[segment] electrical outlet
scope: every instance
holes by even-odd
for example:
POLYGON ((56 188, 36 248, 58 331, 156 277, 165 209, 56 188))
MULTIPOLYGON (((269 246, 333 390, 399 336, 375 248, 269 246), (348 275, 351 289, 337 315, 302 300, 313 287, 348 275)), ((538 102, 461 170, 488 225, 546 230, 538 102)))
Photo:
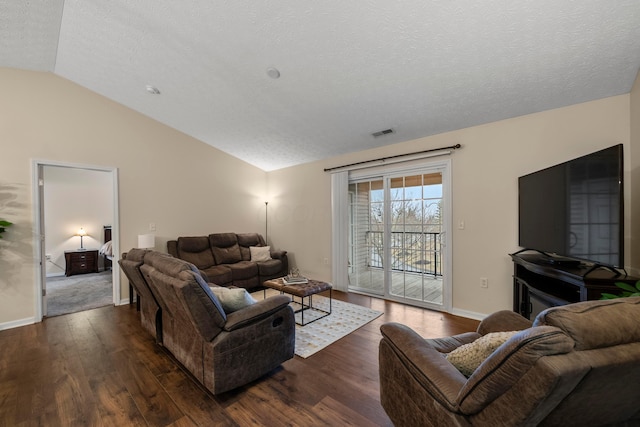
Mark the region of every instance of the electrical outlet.
POLYGON ((156 224, 154 223, 149 223, 149 231, 156 231, 156 224))
POLYGON ((329 260, 328 258, 324 258, 323 260, 323 264, 325 265, 329 265, 329 260))
POLYGON ((52 257, 52 255, 51 254, 47 254, 46 253, 45 258, 47 261, 51 261, 52 257))
POLYGON ((458 229, 462 230, 465 229, 465 222, 464 220, 460 220, 458 224, 458 229))
POLYGON ((483 288, 488 288, 488 278, 484 277, 481 277, 480 280, 480 287, 483 288))

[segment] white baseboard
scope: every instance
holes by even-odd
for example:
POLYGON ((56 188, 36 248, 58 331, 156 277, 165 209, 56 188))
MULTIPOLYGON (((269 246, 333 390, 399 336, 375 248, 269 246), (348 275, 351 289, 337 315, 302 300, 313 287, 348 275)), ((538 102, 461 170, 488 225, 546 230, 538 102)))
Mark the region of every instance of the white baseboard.
POLYGON ((35 319, 34 317, 30 317, 30 318, 21 319, 13 321, 2 323, 0 323, 0 330, 5 330, 33 324, 35 323, 35 319))
POLYGON ((489 315, 485 314, 464 310, 454 308, 453 310, 452 308, 451 314, 467 318, 481 321, 482 320, 489 315))
POLYGON ((65 273, 63 272, 59 272, 55 273, 48 273, 46 274, 46 278, 60 277, 65 275, 65 273))
POLYGON ((125 305, 129 304, 129 298, 125 298, 127 299, 121 299, 118 305, 125 305))

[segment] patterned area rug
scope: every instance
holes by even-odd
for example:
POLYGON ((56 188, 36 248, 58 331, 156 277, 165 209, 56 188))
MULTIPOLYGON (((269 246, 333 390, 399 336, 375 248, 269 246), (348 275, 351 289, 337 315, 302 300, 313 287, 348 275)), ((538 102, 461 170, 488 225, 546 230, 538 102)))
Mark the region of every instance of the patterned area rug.
MULTIPOLYGON (((380 316, 382 312, 334 299, 332 299, 332 314, 304 326, 296 325, 295 354, 303 358, 307 358, 380 316)), ((314 295, 312 305, 328 312, 329 308, 329 298, 318 295, 314 295)), ((310 322, 314 317, 321 317, 324 313, 309 310, 305 310, 305 322, 310 322)), ((257 299, 262 299, 263 291, 252 294, 257 299)), ((267 290, 267 297, 279 293, 274 290, 267 290)), ((300 313, 296 313, 296 321, 300 322, 300 313)), ((292 308, 297 309, 300 305, 294 304, 292 308)))
POLYGON ((105 272, 78 275, 67 277, 63 276, 48 278, 46 282, 47 298, 47 317, 87 310, 113 304, 113 296, 112 273, 110 270, 105 272))

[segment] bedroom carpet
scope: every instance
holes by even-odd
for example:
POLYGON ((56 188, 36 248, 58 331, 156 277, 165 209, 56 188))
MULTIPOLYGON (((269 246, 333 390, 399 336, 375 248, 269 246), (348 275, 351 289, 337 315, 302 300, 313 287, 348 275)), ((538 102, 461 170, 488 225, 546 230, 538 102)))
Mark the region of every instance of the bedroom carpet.
POLYGON ((82 311, 113 304, 113 299, 112 270, 102 272, 78 275, 69 277, 64 276, 47 278, 46 282, 47 296, 47 315, 48 317, 82 311))
MULTIPOLYGON (((357 305, 333 299, 332 304, 332 314, 304 326, 296 325, 295 354, 303 358, 309 357, 380 316, 382 312, 357 305)), ((314 307, 329 311, 329 298, 318 295, 314 295, 313 300, 314 307)), ((306 310, 305 315, 305 323, 313 318, 312 310, 306 310)), ((258 291, 251 295, 258 300, 262 299, 263 291, 258 291)), ((267 290, 267 297, 278 294, 277 290, 267 290)), ((300 314, 296 313, 296 320, 300 321, 300 314)), ((320 312, 317 316, 322 315, 320 312)))

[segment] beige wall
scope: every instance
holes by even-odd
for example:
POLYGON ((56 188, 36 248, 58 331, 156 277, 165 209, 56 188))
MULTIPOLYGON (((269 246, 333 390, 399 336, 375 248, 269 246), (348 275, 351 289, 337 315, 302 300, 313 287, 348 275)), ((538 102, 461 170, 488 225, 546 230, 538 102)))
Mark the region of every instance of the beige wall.
MULTIPOLYGON (((295 261, 302 272, 325 279, 331 279, 331 268, 323 263, 325 257, 331 258, 330 175, 322 169, 364 160, 446 146, 460 143, 463 147, 452 154, 453 225, 465 220, 465 230, 453 229, 453 305, 455 312, 466 314, 485 314, 512 307, 512 265, 508 254, 518 250, 517 225, 517 177, 622 142, 629 154, 629 94, 596 101, 492 123, 309 164, 269 173, 270 215, 274 218, 270 226, 279 243, 286 248, 295 248, 295 261), (489 278, 489 286, 486 290, 480 287, 480 276, 489 278)), ((626 190, 628 200, 629 188, 628 184, 626 190)))
MULTIPOLYGON (((0 216, 16 223, 0 243, 0 324, 19 323, 35 314, 31 158, 118 168, 121 250, 135 246, 137 234, 146 233, 150 222, 157 223, 156 249, 166 250, 166 240, 181 235, 195 235, 219 231, 264 231, 265 200, 269 201, 269 239, 276 247, 290 251, 292 262, 307 274, 330 281, 331 269, 323 260, 331 257, 331 222, 330 177, 322 168, 380 157, 462 143, 463 147, 452 155, 453 223, 465 220, 465 230, 453 229, 453 307, 457 313, 483 313, 512 308, 511 265, 508 253, 517 250, 517 176, 619 143, 625 144, 627 179, 631 174, 631 132, 636 146, 640 143, 636 124, 632 129, 629 119, 639 122, 638 81, 632 93, 461 130, 267 173, 54 75, 0 68, 0 131, 3 155, 7 158, 0 169, 0 216), (488 289, 479 288, 479 277, 489 278, 488 289)), ((627 199, 633 190, 628 178, 626 188, 627 199)), ((124 297, 127 293, 125 279, 120 289, 124 297)))
MULTIPOLYGON (((198 235, 219 231, 247 232, 264 230, 265 172, 57 76, 50 74, 0 68, 0 131, 3 162, 0 168, 0 217, 15 223, 0 242, 0 324, 14 325, 26 322, 35 315, 33 232, 34 232, 31 159, 119 168, 120 249, 124 252, 137 244, 137 235, 148 232, 150 222, 156 223, 156 249, 166 250, 166 241, 181 235, 198 235)), ((127 280, 121 280, 121 296, 128 296, 127 280)))

